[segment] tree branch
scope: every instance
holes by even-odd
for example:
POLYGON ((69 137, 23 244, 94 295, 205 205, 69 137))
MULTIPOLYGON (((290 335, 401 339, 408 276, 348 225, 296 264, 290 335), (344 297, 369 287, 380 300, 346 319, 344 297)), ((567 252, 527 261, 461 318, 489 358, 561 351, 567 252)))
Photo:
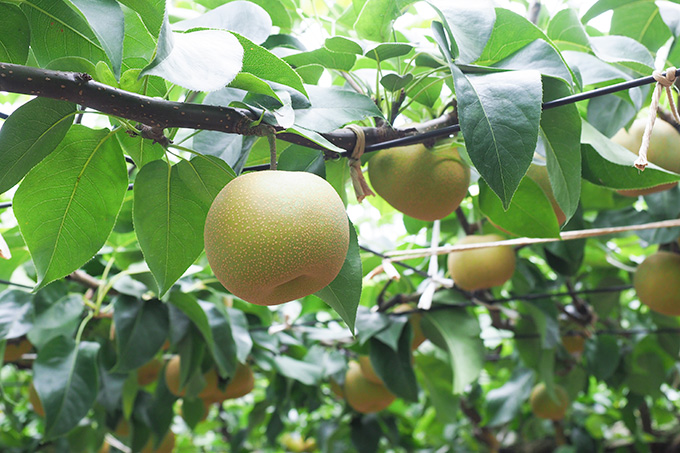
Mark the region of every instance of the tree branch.
MULTIPOLYGON (((324 149, 323 147, 302 136, 288 132, 283 132, 282 128, 265 124, 253 125, 257 118, 247 109, 168 101, 125 91, 95 81, 87 74, 49 70, 0 62, 0 91, 25 94, 56 99, 75 103, 104 113, 138 122, 153 128, 183 128, 218 131, 242 135, 265 136, 275 133, 277 139, 316 149, 324 149)), ((374 144, 416 134, 416 129, 399 130, 388 127, 365 127, 364 131, 367 146, 374 144)), ((321 135, 336 146, 350 152, 354 149, 356 135, 352 130, 340 129, 321 135)), ((450 113, 422 124, 421 129, 435 129, 455 123, 457 117, 450 113)), ((328 152, 326 157, 337 157, 337 153, 328 152)))

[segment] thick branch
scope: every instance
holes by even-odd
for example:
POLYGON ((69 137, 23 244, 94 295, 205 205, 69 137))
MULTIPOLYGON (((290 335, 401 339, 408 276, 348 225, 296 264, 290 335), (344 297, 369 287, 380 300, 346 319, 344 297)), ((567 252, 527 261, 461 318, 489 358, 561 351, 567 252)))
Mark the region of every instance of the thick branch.
MULTIPOLYGON (((118 89, 95 81, 87 74, 49 70, 0 62, 0 91, 19 93, 68 101, 108 114, 134 121, 156 128, 183 128, 218 131, 243 135, 265 136, 277 131, 279 139, 317 149, 324 149, 319 145, 295 133, 283 132, 282 128, 261 123, 256 126, 251 125, 257 118, 249 111, 245 109, 189 103, 173 102, 141 95, 118 89)), ((388 127, 377 128, 367 127, 364 131, 367 146, 417 133, 416 129, 399 130, 388 127)), ((352 131, 344 129, 322 134, 329 141, 340 148, 350 151, 354 149, 356 137, 352 131)), ((456 115, 448 114, 418 126, 422 130, 436 129, 454 123, 456 115)))

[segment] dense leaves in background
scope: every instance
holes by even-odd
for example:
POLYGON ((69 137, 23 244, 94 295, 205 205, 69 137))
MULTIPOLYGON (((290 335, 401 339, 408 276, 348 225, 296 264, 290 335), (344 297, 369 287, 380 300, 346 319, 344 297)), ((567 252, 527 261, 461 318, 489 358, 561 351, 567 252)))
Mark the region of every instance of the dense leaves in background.
POLYGON ((242 109, 257 124, 288 134, 275 139, 280 170, 312 172, 328 180, 344 201, 351 221, 350 247, 339 277, 316 294, 273 308, 255 306, 231 296, 213 277, 203 250, 203 230, 208 209, 220 189, 243 172, 270 161, 268 138, 203 130, 197 116, 197 130, 166 128, 167 147, 146 137, 135 122, 119 117, 113 103, 97 114, 72 103, 41 96, 40 79, 26 79, 37 98, 0 90, 0 156, 0 233, 12 257, 0 260, 0 348, 7 363, 0 368, 0 451, 139 451, 174 435, 176 451, 501 451, 662 451, 680 442, 680 320, 651 312, 630 287, 636 266, 658 249, 678 252, 678 227, 517 248, 517 270, 506 285, 472 293, 446 286, 445 259, 418 258, 395 270, 376 253, 450 244, 473 232, 532 237, 556 237, 563 231, 676 219, 680 214, 680 188, 634 198, 616 192, 680 181, 680 175, 653 165, 641 173, 632 166, 635 156, 609 139, 637 117, 646 117, 652 89, 647 85, 544 111, 542 103, 648 75, 655 69, 680 65, 680 1, 592 1, 586 9, 570 2, 411 0, 167 0, 0 0, 0 76, 8 76, 2 63, 87 74, 100 84, 153 98, 242 109), (453 142, 472 169, 472 185, 458 212, 434 224, 400 214, 378 196, 355 202, 347 160, 301 145, 303 139, 335 152, 346 152, 328 140, 350 122, 367 128, 412 125, 438 119, 461 124, 453 142), (385 410, 372 414, 357 413, 336 394, 351 361, 363 357, 397 400, 385 410), (564 420, 553 423, 533 416, 528 401, 534 383, 563 386, 572 402, 564 420), (254 390, 241 397, 209 401, 205 388, 226 393, 245 369, 254 371, 254 390), (526 176, 531 165, 541 165, 547 176, 543 183, 526 176), (557 207, 567 220, 559 225, 557 207))

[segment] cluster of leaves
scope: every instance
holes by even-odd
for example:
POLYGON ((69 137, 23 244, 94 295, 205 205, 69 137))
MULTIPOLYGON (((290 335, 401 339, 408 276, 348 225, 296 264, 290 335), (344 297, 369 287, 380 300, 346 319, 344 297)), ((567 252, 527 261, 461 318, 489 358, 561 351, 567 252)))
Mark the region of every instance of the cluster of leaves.
MULTIPOLYGON (((203 118, 196 117, 197 132, 168 128, 169 148, 145 138, 129 120, 117 114, 115 99, 97 104, 108 117, 96 116, 62 100, 2 93, 0 99, 14 110, 0 128, 0 190, 14 207, 2 214, 2 232, 13 258, 0 261, 0 279, 29 287, 0 292, 0 350, 29 339, 36 354, 2 369, 2 395, 0 448, 13 451, 51 448, 94 452, 124 418, 133 427, 129 436, 118 436, 133 450, 162 439, 169 428, 180 434, 177 446, 242 451, 274 447, 285 431, 316 438, 321 451, 371 451, 449 446, 450 451, 495 449, 499 442, 540 451, 540 441, 566 429, 570 444, 561 451, 595 451, 617 441, 644 449, 650 441, 668 442, 677 428, 678 320, 650 313, 625 289, 636 264, 658 246, 675 251, 678 229, 521 248, 516 275, 505 287, 471 294, 454 289, 435 291, 432 308, 421 320, 428 342, 412 356, 408 317, 387 312, 389 301, 414 300, 433 283, 422 270, 437 267, 426 259, 403 272, 398 282, 370 272, 381 264, 381 257, 360 252, 355 234, 339 279, 314 296, 273 309, 253 306, 228 295, 210 273, 203 251, 203 226, 209 205, 222 187, 247 168, 269 162, 268 139, 199 129, 203 118), (327 382, 342 382, 348 359, 367 354, 388 389, 400 398, 384 413, 361 416, 332 398, 327 382), (203 371, 215 367, 223 380, 232 377, 238 361, 254 365, 258 386, 248 397, 212 408, 206 423, 198 399, 203 371), (533 382, 565 385, 574 404, 564 424, 555 426, 531 416, 526 402, 533 382), (180 416, 162 373, 149 385, 138 384, 137 369, 170 353, 182 356, 181 382, 189 385, 180 416), (582 357, 570 355, 560 343, 571 330, 588 336, 582 357), (27 410, 28 382, 32 382, 45 408, 44 421, 27 410), (582 298, 573 291, 605 287, 618 290, 582 298), (619 338, 622 328, 641 333, 619 338)), ((635 156, 608 139, 650 103, 648 85, 544 111, 543 102, 650 74, 656 59, 680 66, 680 2, 598 1, 582 18, 572 8, 538 16, 536 25, 518 13, 520 1, 496 9, 490 0, 474 2, 365 0, 331 2, 286 0, 166 2, 142 0, 1 0, 0 21, 9 32, 0 37, 0 61, 32 68, 88 73, 99 83, 151 98, 237 108, 287 139, 277 141, 279 169, 314 172, 327 179, 345 201, 361 242, 375 249, 421 248, 430 245, 434 225, 400 215, 378 197, 361 208, 347 197, 349 170, 345 159, 325 160, 321 151, 290 143, 292 136, 332 151, 344 151, 332 143, 335 131, 351 121, 374 127, 405 118, 416 123, 439 117, 453 107, 463 134, 456 139, 465 160, 474 168, 475 181, 458 214, 441 220, 441 240, 447 242, 476 229, 535 237, 556 237, 561 229, 547 195, 525 174, 533 160, 546 164, 554 197, 569 221, 562 229, 626 225, 679 217, 680 192, 677 188, 638 200, 618 195, 613 189, 643 188, 680 180, 680 176, 652 165, 641 174, 631 166, 635 156), (588 24, 610 10, 613 16, 608 34, 588 24), (307 49, 304 29, 318 29, 319 48, 307 49), (434 19, 422 25, 417 16, 426 12, 434 19)), ((0 90, 13 77, 0 62, 0 90)))

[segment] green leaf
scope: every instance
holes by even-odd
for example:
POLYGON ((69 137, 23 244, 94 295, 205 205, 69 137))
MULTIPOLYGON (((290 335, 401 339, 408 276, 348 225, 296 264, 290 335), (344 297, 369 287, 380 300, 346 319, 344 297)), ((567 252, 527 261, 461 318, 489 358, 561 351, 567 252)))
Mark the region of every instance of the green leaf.
MULTIPOLYGON (((571 276, 576 275, 584 259, 586 239, 576 239, 578 240, 560 241, 544 245, 544 250, 547 262, 554 271, 562 275, 571 276)), ((563 231, 581 230, 587 228, 583 220, 583 213, 577 209, 576 213, 564 227, 563 231)))
POLYGON ((548 42, 550 41, 538 27, 522 16, 507 9, 496 8, 496 20, 491 34, 482 53, 476 61, 476 65, 487 66, 502 60, 511 55, 530 43, 537 39, 543 39, 548 42))
POLYGON ((374 60, 381 62, 389 59, 407 55, 414 49, 414 45, 403 43, 383 43, 365 52, 365 56, 374 60))
POLYGON ((357 235, 354 227, 350 222, 349 226, 350 232, 350 238, 348 251, 343 265, 337 277, 327 286, 314 294, 323 300, 337 312, 345 322, 351 331, 354 332, 357 309, 360 300, 362 283, 362 265, 359 250, 357 235))
POLYGON ((51 292, 49 287, 38 292, 34 299, 34 310, 35 316, 32 329, 28 334, 29 340, 39 349, 56 337, 62 336, 71 337, 74 333, 81 319, 84 308, 84 302, 81 294, 72 294, 60 297, 58 293, 51 292))
POLYGON ((480 209, 493 223, 515 235, 530 237, 559 237, 559 226, 551 204, 540 186, 530 178, 524 177, 520 184, 509 207, 505 210, 501 202, 484 181, 479 181, 480 194, 479 199, 480 209))
POLYGON ((173 24, 173 30, 184 31, 196 28, 222 29, 234 32, 243 36, 250 42, 260 43, 264 42, 271 33, 272 19, 268 13, 260 6, 250 2, 238 1, 224 4, 208 11, 200 16, 173 24))
MULTIPOLYGON (((243 48, 234 34, 223 30, 212 30, 200 29, 183 33, 167 31, 162 35, 165 40, 163 52, 159 49, 155 59, 141 71, 141 75, 156 75, 182 87, 196 91, 217 91, 231 82, 241 69, 244 55, 243 48)), ((163 43, 159 37, 159 46, 163 43)))
POLYGON ((125 154, 129 155, 133 160, 139 169, 148 163, 163 158, 165 155, 165 150, 162 145, 155 143, 151 140, 143 138, 139 135, 131 136, 126 133, 118 133, 116 136, 125 154))
POLYGON ((430 77, 425 77, 418 80, 408 89, 407 96, 415 101, 428 107, 433 108, 435 104, 440 98, 444 80, 440 78, 430 77))
POLYGON ((494 67, 517 70, 523 69, 527 70, 532 69, 540 72, 541 74, 561 79, 569 85, 573 85, 573 80, 572 75, 564 60, 555 48, 542 39, 538 39, 493 65, 494 67))
POLYGON ((583 121, 581 140, 582 141, 583 177, 594 184, 616 189, 634 189, 650 187, 680 180, 680 176, 660 168, 651 163, 642 173, 633 166, 637 155, 608 139, 588 123, 583 121))
POLYGON ((326 39, 324 43, 324 47, 333 52, 349 53, 352 54, 361 55, 364 53, 363 49, 359 43, 348 38, 341 36, 335 36, 326 39))
POLYGON ((242 72, 252 74, 260 78, 288 86, 307 96, 302 80, 296 71, 285 61, 281 59, 263 47, 256 44, 235 32, 234 35, 239 41, 244 50, 242 72))
POLYGON ((166 0, 119 0, 121 4, 123 4, 128 7, 137 12, 139 16, 143 21, 150 34, 155 38, 158 37, 161 30, 164 19, 164 14, 166 6, 166 0))
POLYGON ((278 169, 290 171, 304 171, 316 174, 325 179, 325 163, 324 156, 322 151, 309 148, 293 144, 284 150, 281 154, 278 160, 278 169))
POLYGON ((591 37, 590 41, 593 51, 597 57, 606 62, 617 63, 630 68, 636 71, 641 75, 647 75, 654 67, 654 58, 646 48, 637 41, 633 39, 622 36, 604 36, 602 37, 591 37))
POLYGON ((164 161, 153 161, 143 167, 138 174, 135 182, 133 215, 137 237, 146 261, 158 285, 160 294, 164 294, 198 257, 203 249, 203 230, 206 216, 214 197, 233 176, 228 166, 218 159, 211 156, 201 156, 189 161, 183 161, 172 167, 164 161))
MULTIPOLYGON (((96 36, 85 19, 75 11, 63 0, 26 0, 20 4, 29 22, 31 30, 31 50, 41 68, 45 67, 51 62, 60 58, 74 56, 81 57, 94 64, 106 59, 106 55, 96 36)), ((51 67, 55 69, 70 69, 65 67, 51 67)))
POLYGON ((551 41, 561 50, 571 50, 583 52, 590 52, 590 46, 589 38, 583 26, 578 17, 578 13, 573 9, 567 8, 558 12, 551 18, 546 32, 551 41))
POLYGON ((0 189, 0 193, 7 191, 15 185, 36 165, 54 150, 63 139, 71 126, 76 110, 75 104, 46 98, 36 98, 21 106, 6 119, 0 131, 0 189))
POLYGON ((392 73, 383 76, 380 80, 380 84, 386 89, 391 92, 396 92, 407 86, 413 79, 413 75, 409 73, 402 76, 392 73))
POLYGON ((212 334, 214 345, 209 345, 212 354, 218 369, 219 373, 222 377, 226 377, 233 376, 236 369, 236 360, 237 348, 232 333, 230 320, 225 307, 205 301, 199 301, 199 304, 207 317, 212 334))
POLYGON ((622 2, 615 6, 611 20, 610 35, 618 35, 627 36, 642 44, 655 53, 671 36, 670 31, 663 21, 656 3, 652 1, 638 1, 625 4, 622 2))
POLYGON ((540 74, 535 71, 517 71, 479 75, 465 75, 456 66, 452 65, 460 119, 461 130, 465 138, 468 155, 483 179, 500 198, 504 208, 508 208, 514 194, 529 166, 536 146, 541 112, 542 88, 540 74))
POLYGON ((287 377, 298 381, 310 386, 317 385, 320 381, 323 375, 323 369, 317 364, 310 363, 303 361, 294 359, 288 356, 282 355, 276 355, 273 360, 274 365, 280 374, 287 377))
POLYGON ((229 85, 229 88, 239 89, 247 92, 250 94, 260 94, 272 97, 282 104, 283 102, 274 90, 267 82, 252 74, 241 72, 233 79, 229 85))
POLYGON ((466 3, 440 1, 429 1, 441 18, 448 34, 451 46, 450 51, 452 58, 462 63, 471 63, 479 57, 492 34, 496 20, 496 14, 492 3, 487 0, 466 3))
POLYGON ((307 86, 311 104, 309 108, 295 110, 295 126, 322 133, 332 131, 350 122, 357 121, 371 117, 383 117, 381 112, 370 98, 355 92, 335 87, 327 87, 307 86))
POLYGON ((83 342, 77 345, 72 339, 60 336, 54 339, 40 350, 33 367, 34 376, 33 383, 45 410, 45 438, 55 438, 68 432, 76 426, 81 419, 87 415, 96 398, 98 386, 98 376, 96 360, 100 345, 93 342, 83 342))
POLYGON ((621 359, 621 353, 616 336, 610 335, 597 335, 592 340, 587 342, 585 348, 584 355, 586 362, 586 367, 589 373, 599 380, 605 380, 612 376, 616 370, 621 359))
POLYGON ((227 312, 231 323, 231 331, 235 343, 237 360, 241 363, 245 363, 253 347, 253 342, 249 330, 249 325, 248 320, 243 311, 231 308, 227 308, 227 312))
POLYGON ((353 28, 357 33, 360 38, 380 42, 388 42, 392 35, 392 23, 402 14, 398 4, 393 0, 367 0, 359 13, 353 28))
POLYGON ((435 409, 438 420, 444 423, 452 423, 458 420, 457 413, 454 409, 458 407, 459 399, 454 393, 452 389, 452 381, 453 381, 450 363, 432 354, 423 354, 415 355, 416 370, 421 381, 423 383, 432 404, 435 409))
POLYGON ((519 367, 514 369, 510 379, 500 387, 489 391, 486 396, 487 415, 488 419, 484 425, 491 427, 499 426, 510 422, 518 417, 523 403, 529 398, 533 384, 534 378, 534 374, 531 370, 519 367))
MULTIPOLYGON (((556 200, 568 219, 575 213, 578 206, 581 190, 581 154, 580 149, 581 119, 576 105, 572 104, 542 111, 540 125, 540 135, 538 152, 543 151, 547 161, 547 166, 551 187, 556 200)), ((545 102, 571 95, 571 90, 562 82, 549 78, 544 78, 543 82, 545 102)))
POLYGON ((120 79, 123 51, 124 29, 124 16, 121 8, 116 0, 67 0, 79 10, 87 21, 109 59, 112 65, 115 77, 120 79))
POLYGON ((335 52, 329 50, 325 48, 322 48, 311 51, 298 53, 282 58, 293 67, 306 66, 316 64, 328 69, 335 69, 343 71, 349 71, 353 67, 356 60, 356 55, 351 53, 335 52))
POLYGON ((464 309, 449 309, 430 313, 426 313, 421 320, 421 324, 426 337, 448 353, 453 373, 453 394, 461 394, 466 387, 478 378, 484 363, 484 348, 483 343, 479 336, 481 332, 477 318, 469 313, 464 309))
POLYGON ((0 61, 16 64, 25 64, 28 56, 30 40, 30 27, 27 19, 25 15, 17 6, 4 3, 0 5, 0 29, 5 31, 0 38, 0 61))
POLYGON ((536 328, 540 336, 542 349, 554 349, 561 341, 557 318, 558 314, 553 301, 549 299, 526 301, 523 307, 533 320, 536 328))
POLYGON ((15 290, 7 290, 0 293, 0 340, 18 338, 26 334, 32 328, 34 315, 31 294, 25 291, 15 290))
POLYGON ((81 126, 73 126, 57 149, 31 170, 19 187, 14 198, 14 211, 22 233, 30 252, 37 271, 39 288, 74 271, 91 259, 104 244, 113 227, 127 189, 128 177, 121 149, 108 130, 94 130, 81 126))
POLYGON ((411 335, 409 331, 405 329, 400 338, 397 352, 377 338, 370 339, 370 361, 377 375, 381 378, 388 390, 397 396, 411 402, 418 402, 418 388, 412 364, 411 339, 411 335))
POLYGON ((211 303, 199 301, 192 295, 174 291, 169 294, 169 301, 186 315, 198 329, 210 351, 222 376, 225 377, 233 375, 236 366, 235 357, 236 350, 228 318, 224 312, 211 303))
POLYGON ((150 361, 160 349, 168 336, 169 322, 167 306, 157 299, 143 300, 127 296, 121 295, 114 298, 114 322, 116 334, 116 347, 118 355, 118 360, 112 372, 125 372, 136 369, 150 361))

